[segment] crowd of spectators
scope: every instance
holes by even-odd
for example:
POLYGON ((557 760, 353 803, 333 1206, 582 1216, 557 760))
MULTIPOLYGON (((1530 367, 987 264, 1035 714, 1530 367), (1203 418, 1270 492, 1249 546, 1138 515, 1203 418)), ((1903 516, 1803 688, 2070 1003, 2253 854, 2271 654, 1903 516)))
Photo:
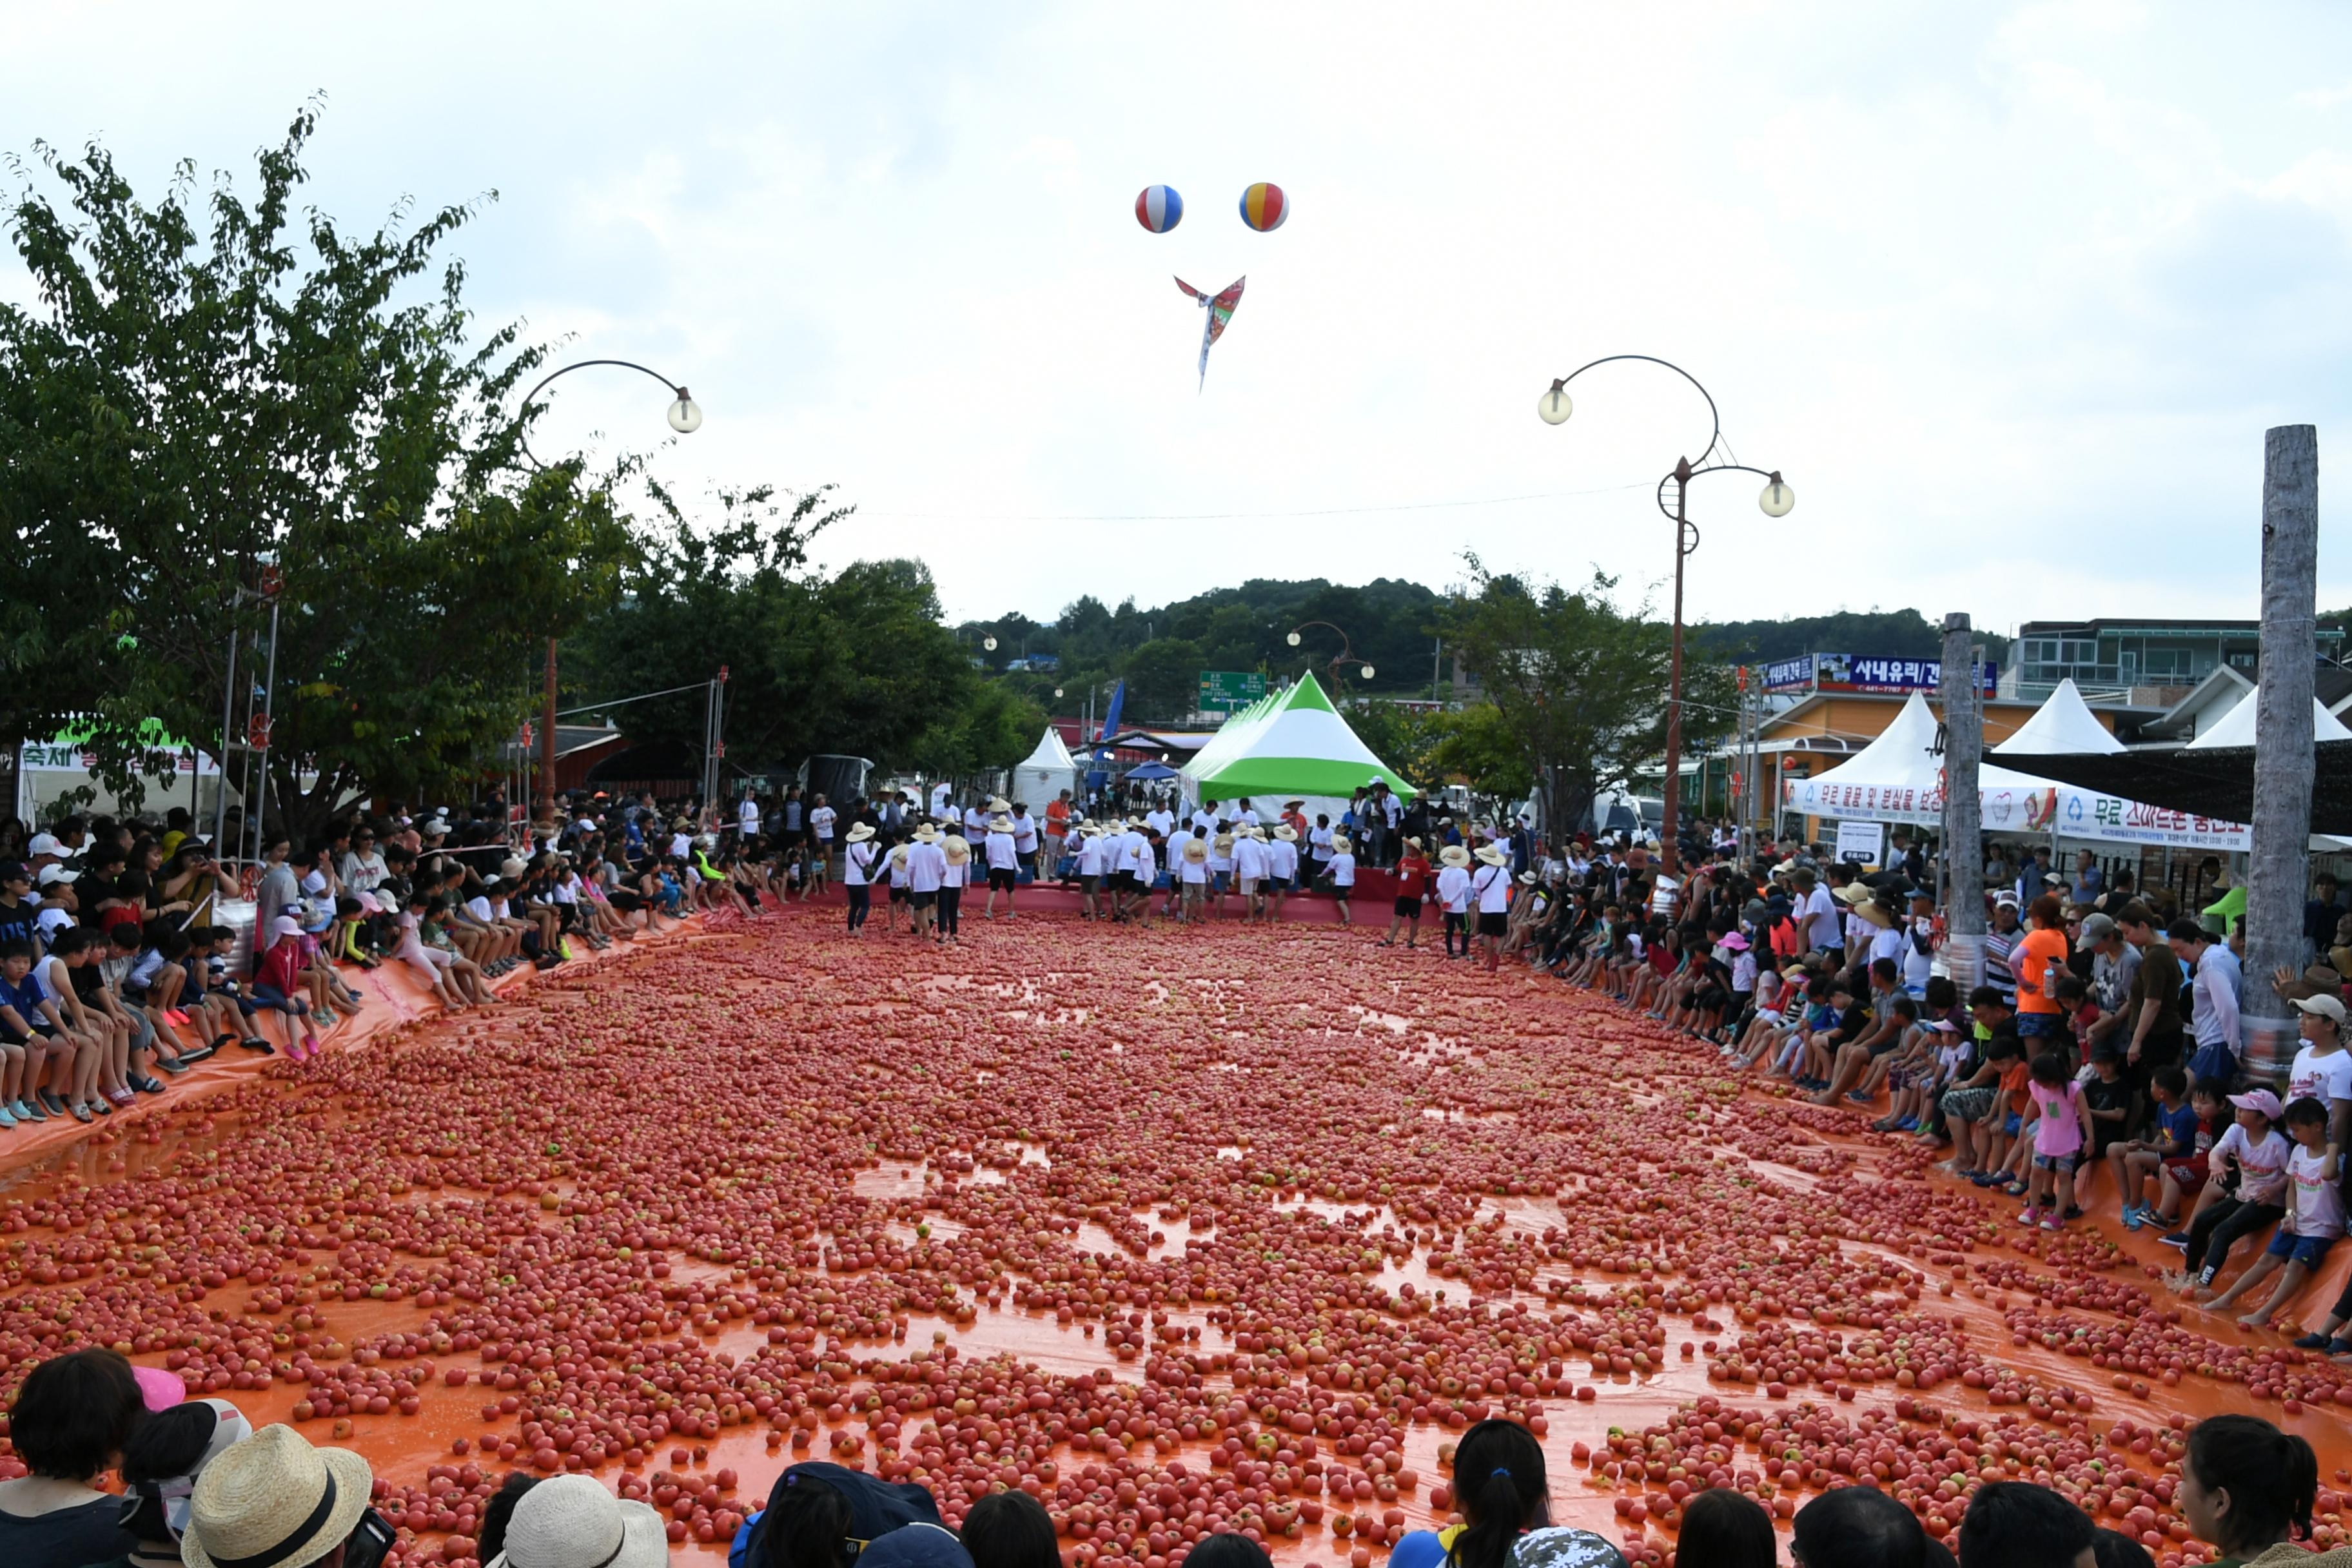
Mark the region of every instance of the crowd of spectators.
MULTIPOLYGON (((9 1410, 5 1455, 16 1478, 0 1481, 0 1563, 22 1568, 372 1568, 397 1535, 371 1506, 374 1475, 358 1453, 312 1445, 289 1426, 253 1429, 231 1402, 187 1397, 175 1374, 135 1367, 111 1350, 89 1349, 43 1361, 24 1375, 9 1410)), ((928 1489, 818 1461, 790 1465, 731 1542, 729 1568, 1061 1568, 1056 1523, 1029 1492, 1006 1487, 980 1498, 950 1531, 928 1489)), ((2229 1564, 2352 1568, 2352 1550, 2308 1551, 2319 1476, 2312 1446, 2258 1418, 2228 1414, 2192 1427, 2180 1468, 2178 1503, 2189 1527, 2229 1564)), ((1453 1458, 1458 1521, 1402 1536, 1389 1557, 1393 1568, 1625 1568, 1620 1549, 1598 1534, 1554 1525, 1545 1452, 1524 1426, 1490 1418, 1465 1431, 1453 1458)), ((475 1551, 486 1568, 658 1568, 670 1561, 671 1524, 646 1502, 616 1498, 591 1476, 513 1473, 495 1489, 476 1522, 475 1551)), ((2122 1568, 2152 1561, 2141 1542, 2107 1529, 2055 1491, 2029 1482, 1990 1479, 1976 1488, 1954 1538, 1961 1563, 2011 1568, 2122 1568)), ((1828 1489, 1796 1512, 1790 1555, 1801 1568, 1928 1568, 1955 1562, 1952 1550, 1894 1496, 1867 1482, 1828 1489)), ((1748 1493, 1720 1488, 1701 1490, 1685 1504, 1677 1568, 1775 1568, 1778 1542, 1769 1514, 1748 1493)), ((1249 1532, 1225 1531, 1169 1555, 1174 1568, 1271 1568, 1264 1545, 1249 1532)))
MULTIPOLYGON (((1768 843, 1745 859, 1719 841, 1681 876, 1662 872, 1655 845, 1573 842, 1518 879, 1502 944, 1541 972, 1606 994, 1722 1056, 1729 1068, 1784 1085, 1815 1103, 1870 1109, 1875 1129, 1950 1150, 1945 1172, 2019 1200, 2018 1224, 2059 1231, 2104 1204, 2128 1230, 2152 1226, 2184 1255, 2172 1289, 2217 1309, 2242 1307, 2245 1326, 2268 1326, 2345 1234, 2352 1131, 2352 1054, 2344 1044, 2352 924, 2332 877, 2315 877, 2306 922, 2310 963, 2250 982, 2242 965, 2242 892, 2211 867, 2187 889, 2136 886, 2129 868, 2103 868, 2086 855, 2064 874, 2049 868, 2047 852, 1991 851, 1986 868, 1989 924, 1979 981, 1964 993, 1945 972, 1948 941, 1921 844, 1898 831, 1883 868, 1837 863, 1816 848, 1768 843), (2300 1045, 2284 1076, 2255 1078, 2244 1066, 2242 1015, 2249 984, 2266 985, 2300 1023, 2300 1045), (2221 1279, 2241 1239, 2254 1254, 2234 1283, 2221 1279)), ((2352 1356, 2352 1291, 2301 1346, 2352 1356)))

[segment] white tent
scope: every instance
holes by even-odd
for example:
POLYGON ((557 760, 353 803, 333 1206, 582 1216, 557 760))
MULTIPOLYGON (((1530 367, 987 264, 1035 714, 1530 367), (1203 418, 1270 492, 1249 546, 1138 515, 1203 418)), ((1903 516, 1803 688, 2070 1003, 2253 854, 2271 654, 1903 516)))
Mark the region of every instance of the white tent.
POLYGON ((1042 816, 1046 806, 1055 800, 1063 791, 1070 791, 1075 799, 1078 786, 1077 765, 1056 730, 1049 725, 1034 752, 1013 770, 1011 800, 1026 805, 1033 816, 1042 816))
MULTIPOLYGON (((2217 822, 2014 772, 1988 760, 1979 767, 1982 830, 1997 834, 2062 835, 2069 838, 2244 851, 2250 845, 2250 830, 2242 825, 2217 822)), ((1818 817, 1939 826, 1944 797, 1942 757, 1934 750, 1939 725, 1922 695, 1915 692, 1885 731, 1842 765, 1808 779, 1789 781, 1784 789, 1785 808, 1818 817)))
MULTIPOLYGON (((2255 693, 2250 691, 2205 733, 2189 741, 2183 749, 2210 749, 2256 745, 2257 703, 2255 693)), ((2315 742, 2352 740, 2352 731, 2315 698, 2313 701, 2315 742)))
POLYGON ((1994 754, 2021 753, 2119 752, 2127 749, 2092 713, 2071 677, 2063 681, 2033 715, 2011 736, 1990 750, 1994 754))

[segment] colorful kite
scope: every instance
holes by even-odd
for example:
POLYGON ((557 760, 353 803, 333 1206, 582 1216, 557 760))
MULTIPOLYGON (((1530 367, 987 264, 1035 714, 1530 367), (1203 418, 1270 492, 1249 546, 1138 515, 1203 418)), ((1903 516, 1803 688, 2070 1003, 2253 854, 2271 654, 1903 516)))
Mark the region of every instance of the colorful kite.
POLYGON ((1204 388, 1206 365, 1211 347, 1217 342, 1232 317, 1243 292, 1245 282, 1245 276, 1215 295, 1206 294, 1185 282, 1180 278, 1176 279, 1181 289, 1199 303, 1206 312, 1199 364, 1201 384, 1204 388))

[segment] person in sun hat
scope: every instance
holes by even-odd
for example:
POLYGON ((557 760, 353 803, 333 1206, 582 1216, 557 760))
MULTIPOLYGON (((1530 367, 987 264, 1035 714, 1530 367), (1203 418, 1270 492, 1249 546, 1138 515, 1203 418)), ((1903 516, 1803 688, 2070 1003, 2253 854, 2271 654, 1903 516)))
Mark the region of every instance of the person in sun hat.
POLYGON ((1268 921, 1279 924, 1284 900, 1297 885, 1298 867, 1297 831, 1286 818, 1276 823, 1270 834, 1265 847, 1267 872, 1265 889, 1268 902, 1268 921))
POLYGON ((1209 847, 1198 835, 1187 835, 1179 851, 1179 858, 1171 867, 1171 885, 1179 896, 1179 920, 1193 922, 1200 921, 1209 879, 1208 866, 1209 847))
MULTIPOLYGON (((1432 868, 1423 850, 1423 839, 1418 837, 1404 837, 1395 872, 1396 884, 1391 919, 1381 945, 1392 947, 1401 924, 1410 921, 1407 949, 1416 948, 1423 902, 1430 889, 1432 868)), ((1451 952, 1450 931, 1448 947, 1451 952)))
POLYGON ((905 847, 908 862, 911 932, 919 937, 937 931, 937 909, 947 871, 947 859, 938 829, 927 819, 914 830, 913 842, 905 847))
POLYGON ((1234 857, 1237 840, 1234 832, 1228 828, 1219 828, 1210 839, 1208 867, 1211 880, 1209 894, 1213 913, 1218 918, 1223 919, 1223 899, 1233 881, 1234 868, 1234 857))
POLYGON ((944 866, 938 898, 936 925, 940 942, 960 942, 960 910, 961 894, 969 879, 972 853, 970 842, 952 829, 940 837, 940 847, 944 866))
POLYGON ((1013 918, 1014 900, 1019 872, 1019 860, 1013 821, 1000 798, 992 798, 983 847, 987 870, 988 894, 983 912, 990 921, 995 919, 996 898, 1001 889, 1006 899, 1006 920, 1013 918))
POLYGON ((1471 873, 1471 896, 1477 912, 1477 935, 1487 958, 1486 967, 1491 972, 1498 968, 1502 942, 1507 933, 1510 904, 1514 890, 1507 853, 1491 842, 1475 851, 1476 868, 1471 873))
POLYGON ((1470 957, 1473 938, 1469 922, 1472 854, 1464 845, 1454 843, 1443 846, 1438 854, 1439 869, 1435 873, 1434 894, 1442 909, 1447 957, 1470 957), (1457 955, 1456 936, 1461 940, 1457 955))
POLYGON ((646 1503, 618 1500, 593 1478, 569 1473, 544 1479, 520 1498, 509 1521, 502 1550, 484 1568, 661 1568, 669 1562, 666 1521, 646 1503))
POLYGON ((1232 852, 1235 886, 1242 898, 1244 921, 1254 923, 1261 918, 1263 911, 1262 882, 1266 873, 1265 846, 1259 832, 1255 826, 1245 825, 1236 834, 1232 852))
POLYGON ((843 880, 847 900, 847 930, 853 936, 862 935, 870 911, 870 878, 877 853, 873 826, 861 821, 853 823, 845 831, 843 880))
POLYGON ((209 1460, 192 1491, 180 1554, 189 1568, 304 1568, 340 1560, 341 1550, 370 1509, 373 1476, 366 1459, 348 1449, 314 1447, 289 1426, 272 1424, 209 1460))
POLYGON ((1324 866, 1324 873, 1330 880, 1330 890, 1342 927, 1352 924, 1349 904, 1357 872, 1357 863, 1352 841, 1347 835, 1335 833, 1331 842, 1333 853, 1324 866))

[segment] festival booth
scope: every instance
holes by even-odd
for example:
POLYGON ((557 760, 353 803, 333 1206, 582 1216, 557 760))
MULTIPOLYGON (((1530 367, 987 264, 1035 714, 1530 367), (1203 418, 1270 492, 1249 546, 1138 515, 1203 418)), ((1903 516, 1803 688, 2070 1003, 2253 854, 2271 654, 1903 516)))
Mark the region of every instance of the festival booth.
POLYGON ((2067 677, 2025 723, 1999 745, 1989 749, 1993 755, 2067 752, 2116 753, 2127 748, 2092 713, 2073 679, 2067 677))
POLYGON ((1336 824, 1358 790, 1379 779, 1402 798, 1415 795, 1415 788, 1387 767, 1355 734, 1311 674, 1236 713, 1181 771, 1186 797, 1206 803, 1250 798, 1262 818, 1272 819, 1288 801, 1299 800, 1309 821, 1320 813, 1336 824))
POLYGON ((1013 768, 1009 796, 1014 802, 1025 805, 1033 816, 1043 817, 1046 807, 1066 791, 1076 798, 1078 767, 1056 729, 1048 724, 1034 752, 1013 768))

